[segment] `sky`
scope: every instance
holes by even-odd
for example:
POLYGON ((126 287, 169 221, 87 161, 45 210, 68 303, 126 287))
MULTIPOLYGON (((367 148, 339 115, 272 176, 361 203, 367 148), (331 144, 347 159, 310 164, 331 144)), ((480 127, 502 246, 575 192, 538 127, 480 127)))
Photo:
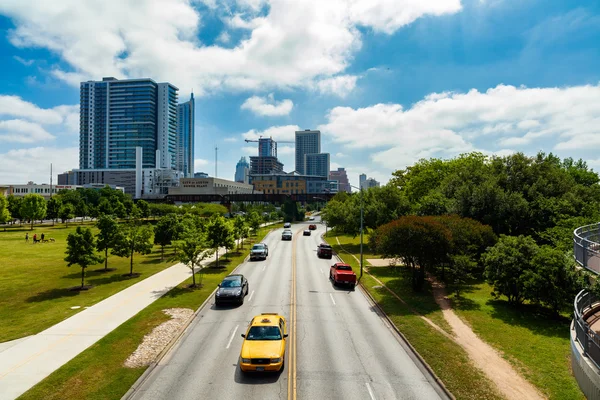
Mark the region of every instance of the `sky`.
POLYGON ((331 153, 331 168, 346 167, 351 184, 356 185, 361 172, 385 184, 395 170, 406 168, 422 158, 450 158, 473 150, 503 156, 519 151, 532 156, 540 151, 586 161, 596 172, 600 171, 600 1, 590 0, 236 0, 2 0, 0 10, 0 184, 49 183, 51 162, 55 183, 57 174, 78 167, 79 117, 79 82, 110 76, 118 78, 148 78, 177 85, 181 102, 188 100, 192 90, 196 99, 196 121, 195 172, 215 173, 215 147, 218 147, 218 177, 233 180, 236 162, 243 156, 257 155, 257 144, 244 142, 264 136, 279 140, 279 157, 288 173, 294 170, 293 143, 295 130, 318 129, 322 132, 321 151, 331 153))

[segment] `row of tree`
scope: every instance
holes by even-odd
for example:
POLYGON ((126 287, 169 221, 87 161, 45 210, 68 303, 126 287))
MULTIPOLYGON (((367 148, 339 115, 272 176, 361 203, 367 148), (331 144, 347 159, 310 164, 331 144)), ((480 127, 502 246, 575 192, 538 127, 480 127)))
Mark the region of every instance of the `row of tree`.
POLYGON ((532 158, 519 153, 504 157, 489 157, 479 153, 469 153, 450 160, 429 159, 395 172, 388 185, 352 194, 339 193, 325 207, 323 217, 336 231, 357 235, 359 231, 361 205, 364 211, 364 226, 370 234, 369 243, 375 252, 400 259, 411 268, 413 288, 422 289, 426 270, 449 282, 459 293, 464 284, 475 276, 484 277, 494 288, 494 295, 507 297, 511 304, 520 304, 525 301, 541 304, 556 312, 571 304, 575 292, 588 285, 586 273, 575 271, 572 255, 572 233, 575 228, 600 220, 600 177, 581 160, 575 161, 569 158, 562 160, 551 154, 540 153, 532 158))

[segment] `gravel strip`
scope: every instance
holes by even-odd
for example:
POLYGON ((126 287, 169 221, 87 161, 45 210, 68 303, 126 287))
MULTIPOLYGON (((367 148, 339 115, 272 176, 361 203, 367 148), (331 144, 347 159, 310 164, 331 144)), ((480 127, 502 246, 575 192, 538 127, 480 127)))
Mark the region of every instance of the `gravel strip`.
POLYGON ((136 368, 149 365, 167 345, 179 332, 186 322, 194 313, 193 309, 181 308, 163 309, 164 314, 170 315, 172 319, 161 324, 153 329, 151 333, 144 336, 144 340, 132 354, 128 357, 123 366, 130 368, 136 368))

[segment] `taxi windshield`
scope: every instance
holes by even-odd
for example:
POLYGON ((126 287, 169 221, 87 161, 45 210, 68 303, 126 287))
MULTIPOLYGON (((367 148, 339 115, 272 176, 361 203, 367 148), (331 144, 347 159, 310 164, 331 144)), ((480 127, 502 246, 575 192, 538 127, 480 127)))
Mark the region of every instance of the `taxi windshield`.
POLYGON ((275 326, 254 326, 250 328, 250 329, 246 337, 247 340, 281 340, 282 338, 281 333, 279 327, 275 326))

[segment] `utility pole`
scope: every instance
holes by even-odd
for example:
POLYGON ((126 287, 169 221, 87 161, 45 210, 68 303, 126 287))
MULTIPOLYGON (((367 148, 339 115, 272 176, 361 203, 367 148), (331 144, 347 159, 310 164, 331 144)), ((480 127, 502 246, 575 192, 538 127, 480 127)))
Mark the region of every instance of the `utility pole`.
POLYGON ((50 169, 50 199, 52 196, 52 164, 51 162, 50 169))

